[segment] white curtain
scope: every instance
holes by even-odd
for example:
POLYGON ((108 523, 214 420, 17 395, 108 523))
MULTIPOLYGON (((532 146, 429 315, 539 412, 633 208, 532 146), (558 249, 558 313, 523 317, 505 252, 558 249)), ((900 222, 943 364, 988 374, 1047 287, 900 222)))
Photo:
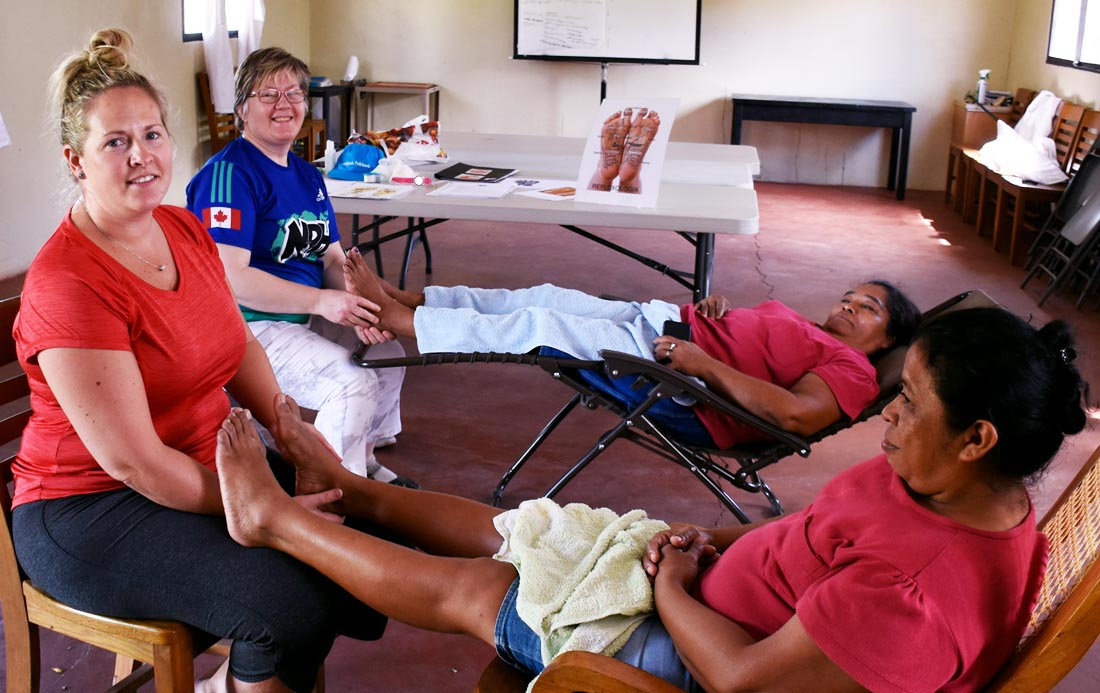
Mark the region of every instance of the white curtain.
POLYGON ((209 79, 213 104, 216 113, 232 113, 234 100, 234 69, 233 58, 229 40, 225 9, 225 0, 206 0, 206 19, 202 34, 206 69, 209 79))
POLYGON ((249 54, 260 47, 265 16, 265 6, 263 0, 242 0, 243 4, 241 22, 238 32, 238 64, 242 63, 249 54))

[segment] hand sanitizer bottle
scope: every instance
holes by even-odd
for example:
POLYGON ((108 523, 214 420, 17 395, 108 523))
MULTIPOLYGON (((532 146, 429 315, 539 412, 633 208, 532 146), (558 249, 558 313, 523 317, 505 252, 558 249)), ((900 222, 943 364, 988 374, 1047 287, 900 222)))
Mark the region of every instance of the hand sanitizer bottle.
POLYGON ((979 77, 977 85, 977 103, 983 105, 986 103, 986 95, 988 79, 990 72, 988 69, 979 70, 979 77))
POLYGON ((334 168, 336 164, 336 152, 334 142, 331 140, 327 140, 324 156, 324 171, 326 174, 334 168))

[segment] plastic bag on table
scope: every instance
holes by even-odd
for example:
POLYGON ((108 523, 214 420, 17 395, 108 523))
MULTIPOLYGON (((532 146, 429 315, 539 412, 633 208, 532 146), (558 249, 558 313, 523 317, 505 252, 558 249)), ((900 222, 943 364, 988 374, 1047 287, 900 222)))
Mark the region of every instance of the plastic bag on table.
POLYGON ((429 121, 427 115, 421 115, 406 123, 403 127, 382 131, 371 131, 353 134, 348 142, 369 143, 382 147, 388 155, 397 157, 409 161, 447 161, 449 157, 439 142, 439 121, 429 121))

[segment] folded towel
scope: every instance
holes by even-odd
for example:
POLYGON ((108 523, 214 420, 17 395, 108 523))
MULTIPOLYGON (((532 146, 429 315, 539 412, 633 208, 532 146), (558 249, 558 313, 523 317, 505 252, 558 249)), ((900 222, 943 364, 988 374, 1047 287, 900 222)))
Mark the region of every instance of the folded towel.
POLYGON ((654 610, 652 587, 640 562, 647 542, 656 533, 669 527, 665 522, 648 519, 644 511, 635 510, 621 516, 606 508, 596 509, 578 503, 561 506, 546 498, 524 501, 518 508, 498 515, 494 522, 505 541, 494 558, 514 564, 520 576, 516 612, 541 638, 544 665, 566 650, 582 650, 614 656, 637 626, 654 610))

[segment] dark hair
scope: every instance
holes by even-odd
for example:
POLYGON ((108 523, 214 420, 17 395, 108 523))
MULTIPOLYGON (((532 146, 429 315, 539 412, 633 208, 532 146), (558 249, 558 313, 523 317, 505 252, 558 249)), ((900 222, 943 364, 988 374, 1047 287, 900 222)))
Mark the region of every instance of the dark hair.
POLYGON ((234 106, 235 124, 240 132, 244 132, 244 123, 241 114, 249 96, 259 84, 272 75, 285 71, 292 72, 300 88, 304 90, 308 89, 310 74, 308 66, 302 61, 283 49, 276 47, 270 47, 251 52, 237 70, 235 82, 235 99, 234 106))
POLYGON ((1083 404, 1088 389, 1072 362, 1076 356, 1070 327, 1063 321, 1053 321, 1038 329, 1000 308, 978 308, 948 312, 922 325, 916 337, 932 376, 936 393, 944 406, 948 425, 960 432, 979 420, 989 420, 997 429, 998 441, 988 457, 994 471, 1007 479, 1022 480, 1042 472, 1067 435, 1081 431, 1087 422, 1083 404))
POLYGON ((887 298, 886 306, 888 319, 886 329, 886 335, 893 340, 893 346, 906 345, 910 343, 920 323, 921 312, 909 297, 904 294, 897 286, 888 281, 880 279, 871 279, 864 284, 878 286, 885 290, 887 298))

